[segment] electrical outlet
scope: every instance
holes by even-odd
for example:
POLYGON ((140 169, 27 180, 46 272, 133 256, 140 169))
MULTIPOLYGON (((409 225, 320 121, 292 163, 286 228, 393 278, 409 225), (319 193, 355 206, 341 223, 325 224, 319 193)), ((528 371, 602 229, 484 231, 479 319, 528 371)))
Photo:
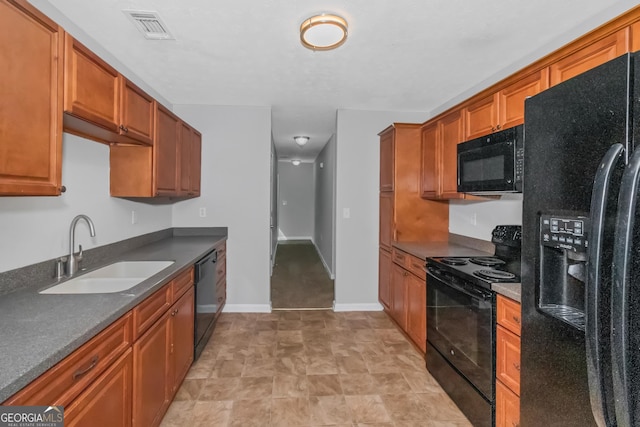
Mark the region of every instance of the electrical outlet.
POLYGON ((199 216, 202 218, 206 217, 207 215, 206 211, 206 207, 200 207, 199 210, 199 216))
POLYGON ((136 224, 138 223, 138 219, 137 212, 134 210, 132 210, 131 213, 131 224, 136 224))

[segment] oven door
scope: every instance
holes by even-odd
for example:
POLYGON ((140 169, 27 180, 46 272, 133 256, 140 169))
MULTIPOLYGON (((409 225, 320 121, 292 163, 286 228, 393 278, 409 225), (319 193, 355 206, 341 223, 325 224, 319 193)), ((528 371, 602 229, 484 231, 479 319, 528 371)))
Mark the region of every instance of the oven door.
POLYGON ((427 340, 446 360, 484 395, 490 402, 494 401, 494 318, 495 296, 490 292, 429 265, 427 283, 427 340))

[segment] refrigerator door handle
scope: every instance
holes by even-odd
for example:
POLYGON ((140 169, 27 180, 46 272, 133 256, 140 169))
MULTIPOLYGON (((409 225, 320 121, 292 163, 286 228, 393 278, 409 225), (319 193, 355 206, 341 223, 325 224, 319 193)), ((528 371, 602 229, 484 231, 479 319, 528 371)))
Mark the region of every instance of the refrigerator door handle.
POLYGON ((587 373, 588 377, 591 406, 594 417, 598 426, 603 427, 615 425, 615 413, 614 406, 610 399, 611 389, 610 375, 603 362, 610 358, 610 325, 608 317, 610 296, 609 279, 603 271, 603 266, 600 262, 604 248, 605 230, 605 220, 612 181, 616 168, 624 152, 623 144, 613 144, 603 158, 598 168, 595 176, 592 194, 590 212, 589 246, 588 251, 585 314, 585 330, 587 373))
POLYGON ((635 248, 633 247, 634 231, 640 173, 640 149, 634 152, 624 173, 621 183, 616 222, 615 241, 613 256, 613 274, 611 310, 611 347, 613 388, 617 421, 617 426, 636 426, 640 421, 640 410, 637 404, 638 393, 640 389, 634 374, 638 371, 637 363, 639 363, 637 330, 632 330, 633 325, 638 322, 635 312, 638 308, 637 299, 638 295, 634 288, 637 284, 633 275, 638 266, 633 259, 635 248))

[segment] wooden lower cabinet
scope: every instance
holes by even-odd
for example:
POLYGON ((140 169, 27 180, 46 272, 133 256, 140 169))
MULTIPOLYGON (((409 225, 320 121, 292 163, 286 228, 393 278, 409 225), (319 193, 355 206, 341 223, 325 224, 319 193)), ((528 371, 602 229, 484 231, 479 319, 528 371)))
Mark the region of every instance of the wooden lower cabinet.
POLYGON ((172 369, 171 398, 175 395, 182 381, 185 377, 193 361, 194 353, 194 299, 195 291, 192 285, 191 287, 180 299, 174 306, 175 308, 170 311, 172 316, 171 334, 172 338, 171 346, 172 354, 172 369))
POLYGON ((65 408, 64 413, 65 427, 85 426, 100 427, 128 427, 132 425, 132 390, 131 386, 133 365, 132 349, 128 349, 126 353, 108 369, 86 390, 69 406, 65 408))
POLYGON ((390 312, 391 316, 402 329, 406 331, 407 327, 407 306, 406 304, 407 286, 405 278, 409 273, 407 272, 401 267, 396 264, 393 264, 391 278, 391 301, 390 312))
POLYGON ((503 384, 499 380, 496 383, 496 427, 515 427, 519 426, 520 420, 520 406, 519 397, 503 384))
POLYGON ((390 283, 391 279, 391 267, 392 269, 391 253, 381 248, 379 250, 379 299, 385 310, 389 310, 391 305, 390 283))
POLYGON ((141 338, 136 341, 133 347, 134 370, 133 383, 133 426, 147 427, 159 425, 163 415, 169 404, 170 384, 169 375, 171 371, 170 361, 171 317, 170 312, 166 312, 141 338))
POLYGON ((425 280, 409 273, 406 277, 407 287, 407 332, 417 346, 424 352, 426 352, 426 284, 425 280))

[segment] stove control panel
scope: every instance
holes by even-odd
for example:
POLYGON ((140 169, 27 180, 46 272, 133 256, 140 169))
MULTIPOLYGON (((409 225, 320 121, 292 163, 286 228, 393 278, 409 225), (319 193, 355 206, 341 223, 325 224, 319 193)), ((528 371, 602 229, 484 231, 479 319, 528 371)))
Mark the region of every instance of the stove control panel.
POLYGON ((518 225, 497 225, 492 232, 492 243, 496 244, 500 244, 519 248, 521 246, 522 230, 521 232, 522 227, 518 225))
POLYGON ((540 218, 540 240, 542 245, 553 248, 570 250, 574 252, 586 252, 588 245, 586 234, 586 229, 588 225, 588 219, 584 216, 572 216, 542 215, 540 218))

